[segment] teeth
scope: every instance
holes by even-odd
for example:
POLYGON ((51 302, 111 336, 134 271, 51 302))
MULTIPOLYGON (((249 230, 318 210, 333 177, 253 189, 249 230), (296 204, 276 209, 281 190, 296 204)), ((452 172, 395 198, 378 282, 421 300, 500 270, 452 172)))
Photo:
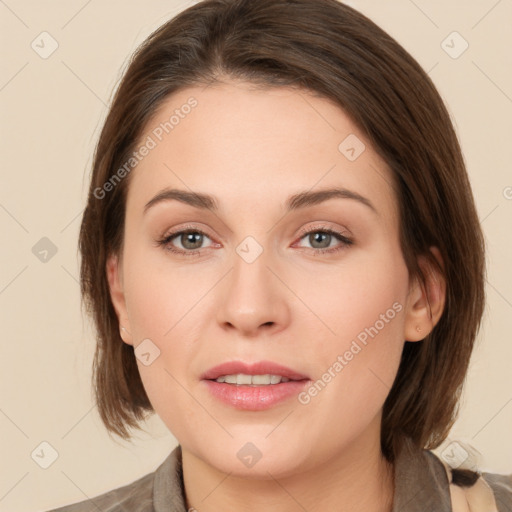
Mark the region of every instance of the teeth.
POLYGON ((231 374, 233 375, 229 375, 221 376, 215 380, 216 382, 240 385, 273 385, 278 384, 282 382, 287 382, 291 379, 277 375, 272 375, 268 374, 264 375, 231 374))

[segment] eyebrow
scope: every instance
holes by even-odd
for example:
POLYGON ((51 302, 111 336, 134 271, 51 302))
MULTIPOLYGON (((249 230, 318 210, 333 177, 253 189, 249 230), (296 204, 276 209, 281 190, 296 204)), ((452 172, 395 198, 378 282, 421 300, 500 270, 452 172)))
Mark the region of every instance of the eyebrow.
MULTIPOLYGON (((380 215, 370 200, 356 192, 343 188, 329 188, 316 191, 302 191, 291 196, 286 200, 285 207, 287 211, 295 210, 316 205, 328 200, 336 198, 341 199, 351 199, 357 201, 371 209, 376 215, 380 215)), ((210 195, 197 192, 168 188, 162 190, 151 199, 144 207, 144 214, 151 208, 159 203, 174 200, 184 203, 196 208, 218 211, 218 204, 215 198, 210 195)))

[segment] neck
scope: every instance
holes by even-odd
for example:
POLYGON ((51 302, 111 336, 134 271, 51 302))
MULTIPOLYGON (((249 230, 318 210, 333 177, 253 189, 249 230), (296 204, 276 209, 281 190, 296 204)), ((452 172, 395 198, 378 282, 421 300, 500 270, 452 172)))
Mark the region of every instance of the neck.
POLYGON ((182 447, 182 459, 187 511, 214 512, 220 510, 237 510, 241 512, 265 511, 270 512, 313 512, 329 510, 336 510, 342 512, 391 512, 392 508, 394 484, 393 466, 387 462, 381 454, 379 437, 369 444, 367 438, 354 442, 321 465, 303 471, 299 470, 282 478, 274 476, 268 479, 268 473, 260 479, 238 477, 237 475, 223 473, 182 447))

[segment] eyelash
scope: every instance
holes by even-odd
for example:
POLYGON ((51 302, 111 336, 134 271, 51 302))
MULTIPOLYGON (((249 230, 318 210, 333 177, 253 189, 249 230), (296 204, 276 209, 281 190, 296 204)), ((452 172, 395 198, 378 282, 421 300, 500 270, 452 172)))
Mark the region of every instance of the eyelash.
MULTIPOLYGON (((331 235, 338 239, 342 244, 339 246, 325 249, 311 248, 307 248, 315 255, 336 253, 352 245, 355 241, 338 232, 329 228, 320 227, 316 227, 309 230, 305 229, 301 230, 299 240, 312 233, 322 233, 331 235)), ((187 250, 186 251, 178 249, 171 244, 171 241, 175 238, 183 234, 191 234, 189 233, 200 234, 209 238, 210 238, 205 232, 199 229, 190 227, 185 229, 173 232, 156 241, 157 245, 162 247, 169 252, 185 256, 201 256, 203 249, 187 250)))

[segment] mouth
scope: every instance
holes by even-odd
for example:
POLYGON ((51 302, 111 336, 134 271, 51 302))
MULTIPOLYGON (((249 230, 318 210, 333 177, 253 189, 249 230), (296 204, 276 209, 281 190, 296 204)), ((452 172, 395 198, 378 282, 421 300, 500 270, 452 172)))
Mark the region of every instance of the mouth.
POLYGON ((247 364, 239 361, 232 361, 211 368, 201 376, 201 380, 205 382, 210 394, 223 403, 235 408, 243 410, 261 411, 290 399, 304 389, 310 381, 309 377, 303 374, 282 365, 266 361, 251 364, 247 364))
POLYGON ((239 373, 241 374, 233 374, 220 376, 216 379, 208 379, 220 383, 224 383, 234 385, 264 386, 280 384, 282 382, 288 382, 296 379, 290 379, 280 375, 262 374, 264 375, 254 375, 239 373))
POLYGON ((308 376, 283 365, 269 361, 261 361, 249 364, 241 361, 230 361, 211 368, 201 376, 201 380, 210 380, 223 383, 238 385, 255 385, 259 386, 268 385, 275 385, 283 382, 294 381, 309 380, 308 376))

